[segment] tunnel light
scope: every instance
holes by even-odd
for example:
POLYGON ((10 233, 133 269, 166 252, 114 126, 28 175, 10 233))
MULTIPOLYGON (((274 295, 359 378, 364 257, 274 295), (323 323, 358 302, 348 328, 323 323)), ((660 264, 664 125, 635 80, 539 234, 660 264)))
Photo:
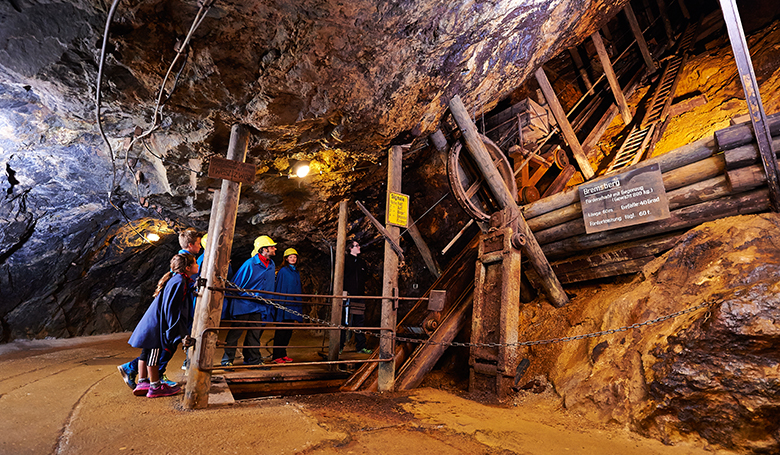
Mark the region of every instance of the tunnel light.
POLYGON ((303 178, 307 176, 310 170, 310 161, 301 160, 294 164, 291 168, 291 174, 292 174, 299 178, 303 178))
POLYGON ((158 234, 154 233, 149 233, 144 237, 150 242, 155 242, 160 240, 160 236, 158 234))

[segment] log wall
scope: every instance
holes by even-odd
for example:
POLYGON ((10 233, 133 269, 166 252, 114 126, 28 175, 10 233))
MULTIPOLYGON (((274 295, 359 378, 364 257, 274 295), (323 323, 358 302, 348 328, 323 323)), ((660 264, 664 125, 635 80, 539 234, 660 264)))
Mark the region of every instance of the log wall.
MULTIPOLYGON (((659 221, 586 235, 577 186, 523 206, 522 211, 532 232, 562 283, 567 283, 636 272, 659 255, 672 248, 683 232, 704 222, 735 215, 757 213, 770 210, 769 199, 763 167, 759 164, 759 157, 755 140, 750 141, 752 132, 749 122, 730 127, 690 144, 649 160, 638 163, 635 168, 658 162, 669 202, 671 218, 659 221)), ((774 152, 780 152, 780 113, 769 116, 772 128, 774 152)))

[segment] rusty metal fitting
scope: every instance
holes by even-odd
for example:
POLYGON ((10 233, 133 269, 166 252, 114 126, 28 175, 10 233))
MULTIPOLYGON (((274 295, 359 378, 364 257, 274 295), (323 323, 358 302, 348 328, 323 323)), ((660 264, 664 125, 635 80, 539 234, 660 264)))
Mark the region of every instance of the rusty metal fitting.
POLYGON ((518 233, 516 233, 512 235, 511 240, 511 244, 514 248, 519 249, 525 245, 526 245, 527 241, 526 237, 522 234, 518 233))
POLYGON ((430 319, 424 322, 424 329, 428 332, 432 332, 436 330, 437 329, 439 324, 437 320, 435 319, 430 319))

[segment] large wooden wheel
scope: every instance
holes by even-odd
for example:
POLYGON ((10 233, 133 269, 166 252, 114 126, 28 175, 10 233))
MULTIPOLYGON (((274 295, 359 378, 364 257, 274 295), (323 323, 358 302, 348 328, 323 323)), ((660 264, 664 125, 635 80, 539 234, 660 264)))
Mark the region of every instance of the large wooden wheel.
MULTIPOLYGON (((450 150, 448 158, 447 173, 451 190, 457 201, 471 217, 477 221, 488 222, 492 213, 501 209, 478 168, 468 153, 461 153, 463 147, 459 141, 450 150)), ((485 146, 507 187, 512 195, 518 194, 513 171, 508 159, 498 146, 485 136, 480 135, 485 146)))

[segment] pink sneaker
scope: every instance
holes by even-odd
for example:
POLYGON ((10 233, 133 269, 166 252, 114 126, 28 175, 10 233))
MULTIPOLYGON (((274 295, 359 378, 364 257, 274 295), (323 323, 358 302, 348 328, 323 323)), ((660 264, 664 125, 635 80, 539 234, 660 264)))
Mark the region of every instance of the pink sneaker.
POLYGON ((136 387, 134 388, 133 393, 135 396, 146 396, 150 388, 150 383, 146 381, 143 382, 141 382, 137 383, 136 387))
POLYGON ((293 362, 293 359, 289 357, 286 356, 281 359, 284 360, 285 363, 288 363, 293 362))
POLYGON ((163 397, 170 396, 178 394, 182 389, 178 386, 170 386, 164 383, 163 383, 157 388, 149 388, 146 397, 149 398, 163 397))

